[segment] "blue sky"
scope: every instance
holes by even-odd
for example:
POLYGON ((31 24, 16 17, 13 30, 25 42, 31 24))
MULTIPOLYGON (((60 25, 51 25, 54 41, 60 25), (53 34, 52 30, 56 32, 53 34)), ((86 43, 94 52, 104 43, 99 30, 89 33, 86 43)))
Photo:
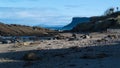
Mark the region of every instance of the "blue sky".
POLYGON ((120 7, 120 0, 0 0, 0 21, 8 24, 14 24, 31 25, 39 25, 37 24, 46 25, 65 25, 71 22, 73 16, 74 17, 82 17, 86 16, 87 17, 101 15, 103 14, 105 10, 111 7, 120 7))

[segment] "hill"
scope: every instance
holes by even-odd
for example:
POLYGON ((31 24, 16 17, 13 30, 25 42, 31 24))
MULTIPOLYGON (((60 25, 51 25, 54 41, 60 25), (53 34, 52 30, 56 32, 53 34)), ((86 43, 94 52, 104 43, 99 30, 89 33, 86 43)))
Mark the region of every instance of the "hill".
POLYGON ((22 25, 10 24, 10 25, 2 23, 0 23, 0 35, 5 36, 36 36, 37 34, 37 36, 41 35, 46 34, 49 32, 53 32, 50 30, 38 27, 33 27, 22 25))
POLYGON ((90 22, 86 22, 86 23, 83 22, 74 27, 71 31, 76 32, 85 32, 98 31, 104 31, 108 29, 119 29, 120 27, 120 12, 115 12, 115 13, 108 15, 104 16, 100 16, 90 17, 90 22))

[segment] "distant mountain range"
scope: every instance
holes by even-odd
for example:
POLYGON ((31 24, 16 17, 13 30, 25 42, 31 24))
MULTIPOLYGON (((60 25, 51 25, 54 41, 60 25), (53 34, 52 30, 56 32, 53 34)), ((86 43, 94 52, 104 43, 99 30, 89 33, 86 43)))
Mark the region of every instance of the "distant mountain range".
POLYGON ((51 26, 42 24, 38 25, 37 26, 49 29, 56 30, 70 30, 78 24, 84 22, 89 22, 90 18, 86 17, 73 17, 72 22, 66 25, 61 25, 51 26))
POLYGON ((90 18, 86 17, 73 17, 72 22, 62 28, 62 30, 70 30, 74 27, 80 23, 81 23, 85 22, 83 23, 88 22, 90 21, 90 18))
POLYGON ((51 25, 53 26, 41 24, 39 25, 37 25, 37 27, 48 28, 46 29, 55 30, 61 30, 62 29, 64 25, 51 25))

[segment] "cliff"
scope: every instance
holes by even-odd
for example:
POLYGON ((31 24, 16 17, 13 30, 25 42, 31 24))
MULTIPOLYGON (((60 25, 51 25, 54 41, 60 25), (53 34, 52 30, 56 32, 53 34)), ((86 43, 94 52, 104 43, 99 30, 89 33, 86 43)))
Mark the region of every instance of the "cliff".
POLYGON ((71 31, 76 32, 86 32, 99 31, 104 31, 110 28, 113 29, 119 29, 120 27, 120 12, 116 12, 110 15, 104 16, 102 16, 90 17, 90 22, 85 23, 81 23, 75 26, 71 31))
POLYGON ((84 22, 88 22, 90 19, 86 17, 75 17, 73 18, 71 23, 67 25, 62 28, 64 30, 70 30, 71 29, 80 23, 84 22))

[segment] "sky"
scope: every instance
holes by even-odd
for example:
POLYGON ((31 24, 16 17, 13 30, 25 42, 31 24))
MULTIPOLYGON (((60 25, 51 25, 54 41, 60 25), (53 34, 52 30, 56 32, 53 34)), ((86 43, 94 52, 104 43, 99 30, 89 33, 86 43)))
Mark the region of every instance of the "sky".
POLYGON ((120 7, 120 0, 0 0, 0 22, 2 22, 8 24, 18 24, 34 26, 36 25, 40 25, 47 26, 45 25, 52 26, 61 25, 65 25, 71 22, 72 18, 75 17, 88 17, 100 15, 103 15, 106 9, 113 7, 120 7))

